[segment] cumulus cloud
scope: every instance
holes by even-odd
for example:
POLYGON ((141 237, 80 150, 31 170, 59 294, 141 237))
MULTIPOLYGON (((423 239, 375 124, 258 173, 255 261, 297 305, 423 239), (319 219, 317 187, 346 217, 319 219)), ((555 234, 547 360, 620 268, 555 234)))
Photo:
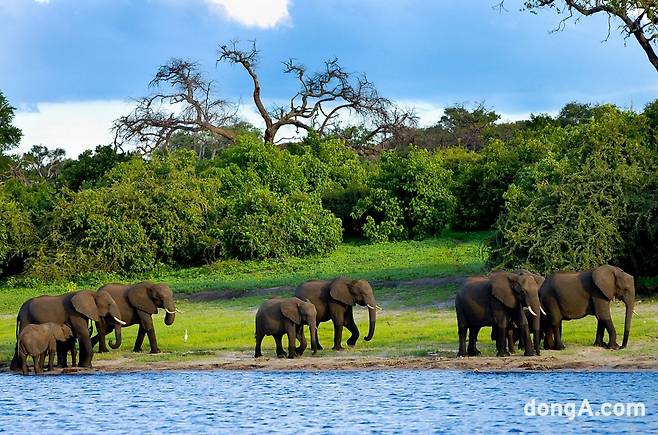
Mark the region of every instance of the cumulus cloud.
POLYGON ((292 0, 205 0, 205 3, 214 11, 218 12, 243 25, 249 27, 272 28, 280 24, 287 22, 290 18, 288 8, 292 0))
POLYGON ((65 149, 68 157, 76 158, 84 149, 93 149, 98 145, 109 144, 113 138, 111 131, 112 124, 115 119, 131 110, 132 103, 117 100, 113 101, 96 101, 53 103, 38 103, 34 110, 17 110, 14 124, 23 131, 23 136, 17 152, 25 152, 33 145, 43 145, 53 148, 57 147, 65 149))

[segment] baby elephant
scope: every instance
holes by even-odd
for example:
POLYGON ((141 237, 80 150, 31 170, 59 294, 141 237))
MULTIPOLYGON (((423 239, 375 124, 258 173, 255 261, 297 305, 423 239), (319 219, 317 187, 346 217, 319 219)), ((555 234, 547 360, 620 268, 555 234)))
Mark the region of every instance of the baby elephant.
POLYGON ((43 372, 43 364, 47 353, 49 358, 48 367, 49 371, 52 371, 53 365, 53 358, 57 351, 57 342, 66 342, 73 335, 69 326, 52 323, 46 323, 44 324, 30 324, 23 327, 18 335, 17 342, 18 353, 23 375, 29 372, 27 365, 27 357, 31 355, 34 363, 34 370, 36 374, 43 372))
POLYGON ((309 325, 312 351, 314 355, 317 349, 316 334, 317 326, 316 321, 317 313, 315 307, 308 299, 304 300, 294 297, 292 298, 274 298, 263 303, 257 312, 255 322, 256 332, 255 336, 256 340, 255 353, 256 358, 262 356, 261 345, 264 336, 269 335, 273 336, 275 340, 277 357, 281 358, 287 356, 282 346, 282 336, 287 333, 289 345, 287 357, 292 359, 297 355, 301 356, 307 345, 303 330, 305 324, 309 325), (295 349, 296 339, 300 340, 300 347, 295 349))

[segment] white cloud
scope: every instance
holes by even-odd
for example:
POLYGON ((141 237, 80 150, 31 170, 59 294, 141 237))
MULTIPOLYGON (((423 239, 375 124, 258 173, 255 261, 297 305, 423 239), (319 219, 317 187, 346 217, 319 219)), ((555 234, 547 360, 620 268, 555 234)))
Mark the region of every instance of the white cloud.
POLYGON ((206 4, 214 11, 216 11, 245 26, 249 27, 272 28, 291 19, 288 11, 291 0, 205 0, 206 4))
POLYGON ((99 145, 111 143, 112 139, 111 127, 114 120, 130 111, 133 105, 124 101, 114 100, 110 101, 96 101, 53 103, 38 103, 34 111, 17 110, 14 124, 23 131, 23 136, 17 152, 25 152, 33 145, 43 145, 53 148, 57 147, 65 149, 68 157, 76 158, 84 149, 92 149, 99 145))

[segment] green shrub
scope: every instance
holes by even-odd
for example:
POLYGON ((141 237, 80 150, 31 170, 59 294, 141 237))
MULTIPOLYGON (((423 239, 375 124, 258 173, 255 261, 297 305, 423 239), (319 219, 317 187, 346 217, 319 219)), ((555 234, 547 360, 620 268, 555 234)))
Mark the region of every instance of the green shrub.
MULTIPOLYGON (((600 106, 592 110, 593 114, 588 123, 564 129, 554 147, 562 157, 549 156, 525 169, 505 194, 505 211, 498 222, 490 262, 492 266, 509 268, 522 267, 533 269, 545 274, 558 270, 582 270, 608 262, 620 264, 629 262, 629 248, 635 239, 629 230, 635 227, 631 222, 639 223, 642 228, 648 228, 641 218, 650 218, 655 191, 651 181, 655 176, 656 155, 647 145, 647 133, 643 119, 633 113, 621 112, 612 106, 600 106)), ((632 272, 641 273, 637 268, 630 268, 632 272)))
POLYGON ((368 186, 372 188, 371 194, 359 201, 353 214, 354 219, 365 219, 364 235, 372 240, 396 240, 408 237, 415 238, 424 238, 440 233, 453 219, 455 207, 455 198, 451 191, 451 171, 443 167, 442 159, 437 155, 431 155, 427 151, 410 148, 407 153, 388 151, 382 154, 379 171, 374 173, 368 181, 368 186))
POLYGON ((34 251, 37 238, 36 230, 32 222, 30 215, 20 204, 5 193, 4 186, 0 191, 0 274, 21 272, 23 261, 31 256, 34 251))

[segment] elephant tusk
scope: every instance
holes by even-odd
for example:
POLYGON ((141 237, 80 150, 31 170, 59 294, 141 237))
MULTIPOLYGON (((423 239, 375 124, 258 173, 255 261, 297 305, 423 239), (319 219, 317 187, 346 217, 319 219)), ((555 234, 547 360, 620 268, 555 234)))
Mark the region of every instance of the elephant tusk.
POLYGON ((543 307, 540 306, 540 310, 543 315, 547 316, 547 314, 544 310, 543 307))
POLYGON ((183 311, 178 309, 177 307, 175 310, 176 311, 174 312, 181 313, 182 315, 183 311))
POLYGON ((383 308, 381 306, 377 305, 376 304, 376 309, 379 310, 383 310, 383 308))
POLYGON ((368 304, 367 303, 367 307, 370 309, 382 310, 382 306, 381 308, 379 305, 377 305, 374 307, 368 304))
POLYGON ((165 308, 164 308, 167 314, 175 314, 177 310, 171 311, 165 308))
POLYGON ((126 322, 125 322, 121 320, 116 317, 113 316, 113 319, 118 323, 122 325, 126 325, 126 322))
POLYGON ((528 308, 528 309, 531 314, 536 317, 537 317, 537 315, 532 309, 529 305, 528 308))
POLYGON ((638 313, 634 310, 633 309, 633 314, 636 315, 638 315, 638 313))

